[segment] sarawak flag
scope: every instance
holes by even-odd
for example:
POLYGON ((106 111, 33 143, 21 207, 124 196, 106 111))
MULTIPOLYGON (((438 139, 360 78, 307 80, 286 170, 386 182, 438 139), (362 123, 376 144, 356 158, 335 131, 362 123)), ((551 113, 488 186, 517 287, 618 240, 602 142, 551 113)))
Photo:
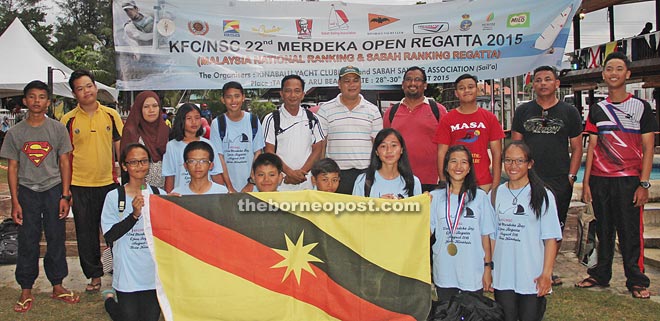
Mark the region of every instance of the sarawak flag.
POLYGON ((313 191, 186 196, 181 197, 151 196, 146 208, 145 233, 157 267, 158 297, 167 320, 424 320, 430 311, 431 295, 429 252, 429 197, 424 195, 397 201, 367 198, 313 191))

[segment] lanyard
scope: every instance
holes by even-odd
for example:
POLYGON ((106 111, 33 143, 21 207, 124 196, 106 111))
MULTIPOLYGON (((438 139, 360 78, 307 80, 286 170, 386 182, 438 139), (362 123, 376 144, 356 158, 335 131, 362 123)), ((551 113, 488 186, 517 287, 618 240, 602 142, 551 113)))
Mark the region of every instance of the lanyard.
POLYGON ((465 191, 462 195, 458 195, 458 207, 456 211, 454 223, 451 219, 450 200, 451 192, 449 186, 447 189, 446 217, 447 225, 450 231, 451 238, 453 239, 453 235, 457 229, 460 219, 460 215, 465 205, 466 193, 465 191))

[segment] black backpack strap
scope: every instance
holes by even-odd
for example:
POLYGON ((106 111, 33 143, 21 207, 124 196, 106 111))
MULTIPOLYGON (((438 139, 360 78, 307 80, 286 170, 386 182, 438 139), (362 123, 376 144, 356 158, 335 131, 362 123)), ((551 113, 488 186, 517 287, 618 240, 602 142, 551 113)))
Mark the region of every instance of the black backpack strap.
POLYGON ((398 109, 400 105, 400 103, 395 103, 390 109, 389 116, 389 120, 391 126, 394 116, 398 109))
POLYGON ((160 192, 157 187, 150 185, 149 185, 152 191, 152 194, 156 195, 160 195, 160 192))
POLYGON ((440 119, 440 114, 438 106, 435 100, 429 99, 429 104, 434 115, 437 121, 441 120, 440 119))
POLYGON ((117 187, 118 195, 118 208, 120 216, 124 211, 125 210, 126 198, 125 187, 122 185, 121 185, 117 187))
POLYGON ((272 112, 272 118, 274 126, 275 142, 274 151, 276 154, 278 143, 277 136, 282 133, 282 130, 280 124, 280 113, 278 109, 272 112))
POLYGON ((370 197, 370 193, 373 183, 373 181, 367 179, 366 174, 365 175, 365 179, 364 192, 364 196, 366 197, 370 197))
POLYGON ((224 112, 223 114, 218 115, 216 119, 218 120, 218 128, 221 141, 223 141, 225 136, 226 136, 226 129, 227 125, 224 112))
POLYGON ((258 130, 258 116, 257 118, 254 114, 250 113, 250 117, 252 133, 252 139, 254 140, 257 134, 258 130))
POLYGON ((313 128, 318 122, 318 120, 312 112, 306 108, 303 108, 307 116, 309 129, 312 131, 312 135, 313 133, 313 128))

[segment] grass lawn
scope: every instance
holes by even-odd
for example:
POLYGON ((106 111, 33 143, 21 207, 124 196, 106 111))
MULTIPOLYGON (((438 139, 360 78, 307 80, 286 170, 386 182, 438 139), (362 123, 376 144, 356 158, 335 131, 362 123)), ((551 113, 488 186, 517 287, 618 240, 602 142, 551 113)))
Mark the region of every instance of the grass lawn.
MULTIPOLYGON (((548 305, 544 320, 568 321, 593 320, 604 320, 608 321, 621 320, 660 320, 660 304, 647 300, 637 300, 627 296, 613 294, 607 291, 600 291, 582 290, 571 288, 557 288, 549 298, 548 305)), ((0 320, 21 320, 58 321, 65 320, 88 321, 111 320, 106 314, 99 294, 90 295, 86 294, 81 294, 81 302, 75 305, 71 305, 53 300, 49 297, 49 293, 38 293, 32 310, 25 314, 20 314, 13 312, 13 305, 19 293, 18 289, 0 288, 0 320)))
POLYGON ((587 320, 604 320, 608 321, 621 320, 660 320, 660 304, 649 300, 633 299, 630 295, 624 296, 612 293, 608 291, 599 291, 578 289, 572 288, 555 288, 553 293, 548 299, 548 304, 544 320, 555 320, 559 321, 568 320, 574 321, 587 320))

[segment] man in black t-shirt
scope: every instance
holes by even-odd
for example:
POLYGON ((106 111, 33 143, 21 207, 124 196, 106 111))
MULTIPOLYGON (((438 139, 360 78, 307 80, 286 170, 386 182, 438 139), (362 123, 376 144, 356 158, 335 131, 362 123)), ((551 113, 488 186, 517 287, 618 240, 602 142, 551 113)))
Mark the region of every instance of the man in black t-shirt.
MULTIPOLYGON (((535 163, 534 168, 539 175, 555 194, 557 209, 562 230, 563 230, 572 195, 573 185, 577 178, 576 174, 580 166, 582 155, 582 146, 581 142, 582 122, 578 111, 575 107, 560 101, 557 97, 556 92, 560 84, 555 69, 549 66, 541 66, 534 70, 533 81, 533 88, 537 96, 536 99, 520 106, 516 109, 513 121, 512 134, 512 140, 522 140, 531 148, 535 163)), ((561 280, 553 275, 553 285, 561 285, 561 280)))

